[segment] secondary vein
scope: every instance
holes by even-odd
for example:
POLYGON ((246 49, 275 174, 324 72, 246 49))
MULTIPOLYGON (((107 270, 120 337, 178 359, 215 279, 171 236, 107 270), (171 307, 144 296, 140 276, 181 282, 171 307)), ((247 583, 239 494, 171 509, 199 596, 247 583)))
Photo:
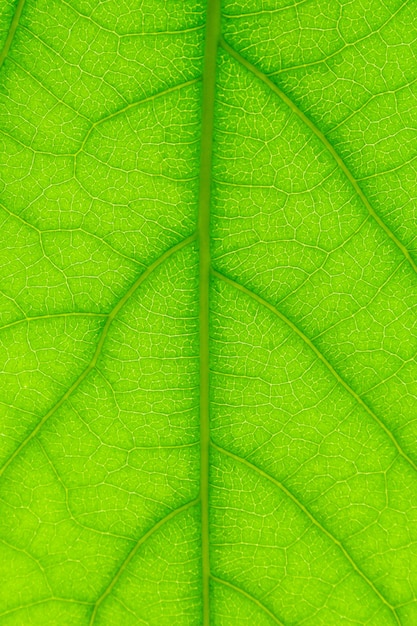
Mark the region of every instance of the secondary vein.
POLYGON ((193 500, 172 511, 160 520, 137 541, 129 552, 124 560, 120 565, 116 572, 107 586, 95 603, 90 619, 89 626, 93 626, 99 609, 104 600, 111 594, 115 586, 143 544, 157 531, 169 521, 181 513, 188 510, 197 503, 197 500, 193 500))
POLYGON ((213 575, 212 579, 218 583, 229 588, 245 597, 258 607, 272 620, 279 626, 284 626, 284 624, 281 620, 277 618, 275 614, 270 611, 263 603, 254 596, 245 591, 241 588, 236 585, 229 582, 225 580, 213 575))
POLYGON ((376 212, 361 188, 358 182, 344 161, 324 134, 296 105, 270 78, 255 66, 243 57, 222 38, 221 45, 225 51, 272 90, 312 132, 321 142, 330 154, 351 185, 367 211, 405 257, 413 270, 417 273, 417 265, 409 252, 402 242, 395 235, 376 212))
POLYGON ((401 625, 396 609, 385 597, 379 590, 372 581, 359 566, 341 541, 327 529, 293 493, 293 492, 280 481, 273 476, 252 463, 244 457, 239 456, 231 451, 221 447, 213 442, 210 442, 214 449, 243 465, 261 476, 277 487, 299 508, 315 527, 329 539, 340 551, 352 567, 371 589, 381 602, 386 606, 393 616, 399 626, 401 625))
POLYGON ((227 284, 250 297, 262 306, 269 310, 290 328, 310 349, 329 371, 334 377, 380 427, 388 437, 400 456, 406 461, 415 472, 417 472, 417 466, 413 459, 404 451, 394 435, 388 427, 378 416, 359 394, 351 387, 332 365, 321 351, 317 347, 309 337, 291 320, 272 304, 257 294, 246 287, 213 269, 213 275, 227 284))
POLYGON ((196 239, 196 236, 193 234, 166 251, 143 272, 131 286, 109 314, 98 341, 96 349, 92 358, 87 366, 69 388, 44 416, 22 442, 9 457, 0 469, 0 478, 9 466, 19 455, 32 439, 34 439, 49 419, 71 396, 88 376, 91 371, 95 369, 107 337, 111 325, 120 311, 139 287, 150 275, 159 266, 172 255, 186 246, 196 239))
POLYGON ((210 272, 210 217, 211 181, 216 73, 216 59, 220 33, 220 0, 208 0, 202 94, 202 117, 199 190, 199 213, 198 222, 199 244, 199 314, 200 336, 200 474, 201 527, 202 559, 203 626, 209 626, 210 622, 209 588, 210 582, 209 527, 209 450, 210 440, 209 417, 209 294, 210 272))

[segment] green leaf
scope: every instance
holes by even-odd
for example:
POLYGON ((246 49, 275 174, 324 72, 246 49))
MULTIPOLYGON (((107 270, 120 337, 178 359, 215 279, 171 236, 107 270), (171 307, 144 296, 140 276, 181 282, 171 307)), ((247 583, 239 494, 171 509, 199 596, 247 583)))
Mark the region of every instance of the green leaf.
POLYGON ((417 622, 417 361, 417 254, 416 189, 417 125, 417 3, 394 0, 225 0, 186 2, 179 0, 3 0, 0 7, 0 208, 1 230, 0 263, 0 626, 274 626, 414 626, 417 622))

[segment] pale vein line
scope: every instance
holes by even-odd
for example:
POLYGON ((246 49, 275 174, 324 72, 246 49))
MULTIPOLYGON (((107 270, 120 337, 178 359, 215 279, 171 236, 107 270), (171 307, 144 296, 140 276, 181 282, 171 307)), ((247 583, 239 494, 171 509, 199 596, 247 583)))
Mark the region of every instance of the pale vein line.
POLYGON ((390 22, 394 20, 397 15, 408 5, 411 0, 407 0, 402 4, 401 4, 395 12, 388 16, 388 18, 373 31, 371 31, 366 35, 351 42, 345 42, 344 45, 333 52, 322 58, 315 61, 309 62, 302 64, 285 67, 269 74, 269 76, 276 76, 280 74, 317 65, 323 63, 327 63, 332 58, 345 51, 345 50, 358 45, 368 39, 380 34, 380 33, 390 22))
POLYGON ((356 401, 376 422, 389 438, 401 457, 408 462, 411 467, 417 472, 417 466, 411 458, 403 450, 391 431, 388 428, 359 395, 349 385, 334 368, 331 364, 315 345, 295 324, 273 305, 254 292, 217 271, 212 269, 214 275, 221 280, 236 289, 245 294, 273 313, 301 338, 304 343, 309 347, 336 379, 356 401))
POLYGON ((64 0, 62 2, 79 17, 81 17, 91 22, 101 30, 107 32, 120 39, 124 37, 145 36, 154 36, 167 34, 170 35, 179 35, 201 30, 206 26, 204 24, 176 31, 148 31, 124 33, 120 34, 114 30, 107 28, 102 24, 90 15, 81 12, 78 7, 76 8, 64 0))
MULTIPOLYGON (((91 124, 91 120, 87 117, 60 98, 47 87, 44 82, 38 78, 14 58, 12 58, 11 62, 29 77, 30 80, 35 82, 40 88, 51 96, 55 101, 54 107, 58 104, 62 105, 73 113, 77 116, 82 118, 91 124)), ((57 153, 57 156, 61 156, 65 155, 65 153, 57 153)), ((21 28, 26 31, 27 30, 23 25, 21 28)))
POLYGON ((395 609, 386 599, 376 587, 372 581, 361 569, 353 559, 342 543, 318 521, 305 505, 282 483, 266 472, 246 459, 235 454, 219 446, 211 441, 212 446, 221 453, 246 466, 251 470, 257 473, 280 489, 309 519, 315 527, 319 529, 324 534, 338 547, 350 564, 358 574, 368 585, 378 597, 383 604, 388 608, 395 618, 397 623, 401 626, 401 623, 395 609))
POLYGON ((115 34, 121 39, 126 37, 130 38, 151 36, 154 37, 162 35, 167 35, 171 36, 180 35, 196 32, 204 29, 206 25, 202 24, 197 26, 179 30, 165 31, 161 31, 135 32, 119 34, 115 34))
POLYGON ((248 599, 257 606, 277 624, 280 626, 285 626, 283 622, 276 617, 269 609, 256 598, 250 594, 239 587, 214 575, 211 575, 211 578, 218 583, 227 587, 242 595, 248 599))
POLYGON ((72 511, 69 499, 69 489, 62 478, 41 441, 37 440, 36 442, 55 476, 65 495, 65 505, 69 516, 72 522, 79 527, 104 536, 111 537, 117 540, 123 540, 127 542, 132 542, 134 539, 130 536, 118 534, 100 530, 86 524, 82 523, 72 511))
POLYGON ((294 9, 292 8, 298 9, 298 7, 309 2, 311 0, 301 0, 298 2, 294 2, 290 4, 274 9, 262 9, 264 10, 237 14, 223 14, 223 17, 230 19, 239 19, 256 16, 268 14, 276 14, 289 9, 294 9))
POLYGON ((243 57, 222 38, 221 44, 225 51, 272 90, 313 133, 322 143, 333 158, 352 186, 358 196, 369 213, 380 227, 386 234, 405 257, 414 271, 417 273, 417 266, 406 247, 400 241, 375 211, 348 167, 327 138, 318 128, 296 105, 286 94, 261 71, 243 57))
POLYGON ((408 166, 411 166, 417 159, 417 154, 410 158, 410 160, 393 167, 389 169, 378 171, 372 174, 361 177, 358 181, 366 181, 376 177, 394 173, 408 166))
POLYGON ((53 594, 53 591, 50 585, 47 574, 45 566, 42 564, 40 556, 36 557, 24 548, 18 545, 14 545, 2 537, 1 536, 0 542, 12 551, 22 554, 29 560, 34 563, 50 593, 53 594))
POLYGON ((201 514, 202 576, 202 610, 203 626, 209 626, 211 622, 210 607, 210 581, 209 504, 209 465, 210 421, 209 338, 209 295, 210 273, 210 215, 212 172, 213 135, 214 125, 214 108, 216 85, 216 61, 220 32, 221 13, 220 8, 220 0, 207 0, 207 19, 203 73, 201 124, 198 224, 199 246, 199 374, 200 400, 199 406, 200 430, 200 492, 201 514))
MULTIPOLYGON (((59 52, 51 46, 33 31, 23 25, 20 27, 27 32, 30 36, 38 41, 41 45, 43 47, 51 51, 55 57, 57 57, 60 64, 62 66, 75 68, 82 71, 82 73, 90 78, 99 78, 100 82, 113 92, 117 97, 126 102, 126 99, 122 95, 111 83, 106 81, 104 77, 100 77, 80 68, 79 63, 75 62, 71 62, 62 55, 60 50, 59 52)), ((42 87, 42 83, 33 75, 32 76, 42 87)), ((84 115, 78 112, 80 116, 84 117, 84 115)))
POLYGON ((201 77, 198 77, 166 89, 137 101, 133 102, 118 110, 110 114, 103 117, 92 124, 85 136, 78 151, 73 156, 75 157, 82 152, 89 137, 93 131, 100 125, 118 116, 123 114, 132 109, 143 104, 153 101, 161 97, 175 92, 181 90, 181 89, 195 84, 201 81, 201 77))
MULTIPOLYGON (((394 269, 387 277, 385 281, 377 288, 372 296, 365 305, 359 307, 355 313, 356 314, 366 310, 381 294, 383 290, 394 277, 397 272, 401 269, 406 260, 403 258, 400 262, 394 269)), ((335 329, 339 326, 347 322, 347 320, 351 318, 351 315, 340 319, 323 330, 315 335, 312 339, 313 342, 330 331, 335 329)), ((367 389, 368 394, 372 389, 372 387, 367 389)), ((284 298, 280 303, 282 305, 284 298)))
POLYGON ((23 318, 7 324, 0 327, 0 331, 19 325, 23 323, 41 320, 74 317, 80 317, 82 318, 87 317, 98 318, 107 317, 107 314, 102 313, 80 312, 66 312, 64 313, 59 313, 55 314, 43 315, 28 317, 23 318))
POLYGON ((110 594, 128 566, 137 553, 141 546, 157 531, 164 525, 179 514, 189 509, 199 502, 199 498, 197 498, 172 511, 158 522, 137 541, 125 559, 120 566, 105 590, 94 604, 94 608, 90 619, 89 626, 92 626, 96 617, 100 606, 105 599, 110 594))
POLYGON ((7 468, 27 445, 39 432, 48 420, 65 402, 87 377, 96 366, 112 323, 120 311, 141 284, 149 277, 152 272, 171 256, 189 244, 196 239, 196 234, 193 234, 168 250, 164 253, 145 270, 131 286, 113 309, 108 316, 99 339, 96 350, 89 364, 83 371, 66 392, 46 414, 37 425, 13 453, 5 463, 0 470, 0 478, 7 468))
POLYGON ((6 40, 2 50, 0 54, 0 70, 6 58, 10 48, 15 35, 26 0, 19 0, 13 17, 10 26, 6 40))
MULTIPOLYGON (((104 245, 114 253, 128 261, 144 267, 144 264, 134 258, 127 255, 113 247, 106 239, 80 227, 76 228, 62 229, 41 229, 25 219, 19 214, 15 213, 9 209, 0 201, 0 207, 12 218, 14 218, 29 228, 35 231, 39 236, 41 238, 47 234, 55 232, 63 233, 63 232, 72 234, 77 232, 82 233, 90 237, 99 241, 101 245, 104 245)), ((51 262, 49 256, 45 255, 45 258, 51 262)), ((21 211, 23 212, 30 207, 26 207, 21 211)), ((64 155, 69 156, 73 157, 73 155, 64 155)), ((52 156, 57 156, 56 154, 52 156)), ((58 156, 63 156, 62 154, 58 156)))
POLYGON ((91 602, 67 598, 63 598, 51 596, 41 600, 10 609, 1 613, 0 612, 0 617, 6 616, 26 609, 34 607, 51 602, 61 602, 71 604, 73 604, 90 606, 94 603, 91 602))

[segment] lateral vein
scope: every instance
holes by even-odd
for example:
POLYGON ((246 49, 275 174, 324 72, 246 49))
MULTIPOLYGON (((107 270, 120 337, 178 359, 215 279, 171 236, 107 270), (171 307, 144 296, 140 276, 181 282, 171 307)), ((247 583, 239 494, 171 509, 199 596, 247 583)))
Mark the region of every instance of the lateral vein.
POLYGON ((321 142, 333 158, 338 166, 350 183, 359 198, 369 213, 378 225, 386 234, 405 257, 413 270, 417 273, 417 265, 406 248, 376 212, 365 195, 356 179, 344 161, 324 134, 296 105, 270 78, 255 66, 243 57, 221 37, 221 45, 225 51, 272 90, 314 134, 321 142))
POLYGON ((96 366, 112 323, 120 311, 137 289, 150 275, 155 269, 176 252, 183 248, 196 239, 196 235, 193 234, 171 248, 164 253, 143 272, 131 286, 107 316, 107 320, 100 335, 97 346, 91 361, 69 388, 44 416, 10 456, 0 469, 0 478, 10 464, 15 460, 32 439, 34 439, 44 425, 49 419, 66 401, 75 391, 87 377, 96 366))
POLYGON ((104 591, 94 604, 94 608, 90 619, 89 626, 92 626, 96 618, 99 607, 105 599, 112 591, 114 587, 130 563, 137 553, 140 547, 157 531, 170 520, 198 503, 198 499, 195 499, 172 511, 160 520, 139 539, 135 544, 119 567, 112 579, 104 591))
POLYGON ((276 617, 267 607, 256 598, 252 595, 245 591, 241 588, 235 585, 216 576, 212 575, 211 578, 216 582, 231 589, 247 598, 248 599, 257 606, 277 624, 280 626, 285 626, 283 622, 276 617))
POLYGON ((315 516, 310 511, 282 482, 276 479, 271 475, 249 461, 245 458, 237 455, 219 446, 211 441, 212 446, 221 453, 246 466, 251 470, 257 473, 280 489, 305 515, 311 522, 318 529, 332 541, 338 548, 352 567, 358 574, 368 585, 379 599, 390 611, 399 625, 402 626, 395 608, 390 604, 373 583, 357 564, 339 539, 338 539, 317 520, 315 516))
POLYGON ((376 422, 389 438, 400 456, 417 472, 417 466, 402 448, 394 435, 385 424, 373 411, 358 393, 346 382, 312 341, 299 329, 297 325, 288 318, 273 305, 263 298, 246 287, 227 277, 216 270, 212 270, 214 276, 236 289, 245 294, 273 313, 301 338, 304 343, 313 351, 317 358, 321 361, 334 377, 356 401, 372 418, 376 422))
POLYGON ((139 106, 153 101, 166 95, 169 95, 189 86, 196 84, 202 79, 198 77, 170 87, 128 104, 122 108, 115 111, 91 123, 90 127, 80 145, 80 148, 71 156, 75 157, 83 151, 88 140, 92 132, 100 125, 139 106))

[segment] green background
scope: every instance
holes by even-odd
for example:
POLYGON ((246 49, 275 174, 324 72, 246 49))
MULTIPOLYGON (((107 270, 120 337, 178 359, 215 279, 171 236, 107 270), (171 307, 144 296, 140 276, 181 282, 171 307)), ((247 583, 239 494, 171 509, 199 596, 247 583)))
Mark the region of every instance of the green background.
POLYGON ((0 213, 0 626, 273 626, 415 626, 417 622, 417 264, 417 1, 389 0, 223 0, 219 47, 205 20, 216 22, 217 3, 185 0, 2 0, 0 7, 0 213), (201 241, 211 242, 210 320, 201 322, 201 241), (211 438, 208 468, 200 440, 209 429, 211 438), (202 378, 210 370, 209 397, 201 400, 202 378), (200 213, 210 211, 210 226, 197 228, 200 213), (201 401, 210 414, 201 430, 201 401), (207 339, 209 365, 199 353, 207 339), (204 529, 204 509, 208 507, 209 537, 204 529), (210 566, 210 589, 203 590, 210 566))

